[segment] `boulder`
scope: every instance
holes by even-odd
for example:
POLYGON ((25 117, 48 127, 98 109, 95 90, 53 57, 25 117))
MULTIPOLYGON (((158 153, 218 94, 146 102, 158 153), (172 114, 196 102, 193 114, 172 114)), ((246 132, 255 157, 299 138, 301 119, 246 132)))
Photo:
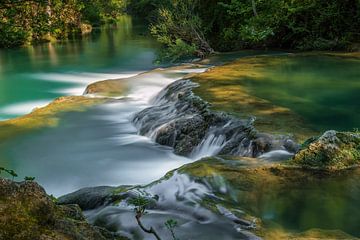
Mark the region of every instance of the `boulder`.
POLYGON ((204 147, 205 149, 217 144, 214 148, 219 150, 211 154, 217 154, 248 157, 257 157, 267 152, 277 150, 285 150, 295 154, 299 147, 292 138, 288 136, 264 134, 257 132, 253 125, 255 118, 245 119, 240 119, 225 113, 212 111, 209 104, 194 94, 192 90, 199 86, 188 79, 175 81, 160 92, 153 101, 153 106, 146 109, 136 114, 133 120, 141 135, 145 135, 150 137, 155 141, 160 144, 172 147, 175 153, 180 155, 189 156, 196 152, 201 152, 199 148, 204 147))
POLYGON ((20 182, 16 182, 5 179, 0 179, 0 239, 29 240, 33 240, 37 239, 44 240, 58 240, 62 239, 75 240, 91 240, 126 239, 107 231, 107 230, 92 226, 86 221, 80 209, 77 205, 69 205, 59 206, 47 195, 42 187, 35 182, 30 181, 20 182))
POLYGON ((331 130, 326 132, 321 136, 317 138, 312 138, 307 141, 303 144, 303 149, 296 154, 292 162, 297 165, 308 167, 332 169, 342 169, 358 165, 360 164, 360 132, 339 132, 331 130))

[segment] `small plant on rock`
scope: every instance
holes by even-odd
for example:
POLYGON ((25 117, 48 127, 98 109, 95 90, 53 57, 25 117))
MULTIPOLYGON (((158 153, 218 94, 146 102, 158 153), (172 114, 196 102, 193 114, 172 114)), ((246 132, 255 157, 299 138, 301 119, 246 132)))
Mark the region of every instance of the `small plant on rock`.
POLYGON ((31 182, 35 180, 35 177, 25 176, 24 180, 26 181, 30 181, 31 182))
POLYGON ((149 200, 144 197, 139 195, 139 196, 132 198, 128 200, 128 204, 132 205, 135 207, 134 210, 136 215, 135 216, 135 217, 140 228, 145 232, 151 234, 153 234, 157 240, 161 240, 160 236, 157 233, 154 229, 153 227, 147 228, 142 224, 141 219, 146 213, 146 208, 149 204, 149 200))
POLYGON ((12 179, 13 181, 15 177, 18 177, 17 173, 13 170, 7 169, 3 167, 0 167, 0 175, 3 170, 5 172, 12 176, 12 179))
POLYGON ((175 229, 178 225, 177 221, 173 219, 170 219, 166 221, 165 224, 166 227, 170 232, 173 240, 180 240, 176 237, 175 233, 175 229))

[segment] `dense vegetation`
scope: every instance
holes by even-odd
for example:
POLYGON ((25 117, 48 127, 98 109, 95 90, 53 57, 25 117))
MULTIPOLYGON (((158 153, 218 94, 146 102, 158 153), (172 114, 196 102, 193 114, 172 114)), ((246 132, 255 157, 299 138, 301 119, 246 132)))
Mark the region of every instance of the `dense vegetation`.
POLYGON ((160 41, 170 48, 171 53, 179 54, 177 49, 186 49, 185 54, 196 49, 195 53, 200 56, 211 53, 213 48, 219 51, 228 51, 249 48, 288 48, 302 50, 350 50, 354 43, 359 42, 360 17, 359 10, 360 0, 185 0, 181 1, 175 0, 143 0, 137 1, 133 0, 129 6, 133 13, 145 16, 152 22, 151 31, 160 41))
POLYGON ((2 0, 0 3, 0 47, 14 47, 23 45, 32 42, 48 41, 52 39, 62 39, 74 36, 78 36, 91 30, 91 25, 97 24, 114 18, 123 11, 125 1, 119 0, 104 1, 100 0, 9 0, 2 0))
POLYGON ((28 42, 36 42, 53 38, 61 39, 78 35, 89 30, 89 26, 84 24, 97 25, 109 21, 115 20, 118 15, 126 11, 138 16, 145 17, 150 21, 150 30, 157 39, 167 47, 161 58, 172 61, 195 55, 201 58, 215 51, 228 51, 249 48, 286 48, 302 50, 351 50, 360 39, 360 0, 180 0, 59 0, 2 0, 0 4, 0 47, 10 47, 22 45, 28 42))

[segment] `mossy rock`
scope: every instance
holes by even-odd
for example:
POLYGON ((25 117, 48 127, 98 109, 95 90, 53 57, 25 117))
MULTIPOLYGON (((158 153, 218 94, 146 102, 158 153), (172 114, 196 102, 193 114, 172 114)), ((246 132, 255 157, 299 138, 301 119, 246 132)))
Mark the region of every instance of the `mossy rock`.
POLYGON ((0 179, 0 239, 28 240, 43 239, 87 240, 126 239, 106 231, 106 230, 91 226, 85 219, 80 209, 77 205, 68 205, 60 206, 56 205, 46 193, 43 188, 36 183, 31 181, 27 181, 19 183, 4 179, 0 179))
POLYGON ((104 103, 110 99, 103 98, 91 98, 83 96, 69 96, 67 97, 60 97, 56 99, 52 102, 46 106, 41 108, 36 108, 30 113, 20 117, 4 121, 0 121, 0 142, 4 141, 10 138, 14 137, 32 130, 39 129, 45 127, 56 127, 59 121, 59 116, 61 113, 77 111, 78 112, 84 111, 90 107, 99 104, 104 103))
POLYGON ((299 153, 297 153, 292 161, 294 164, 305 167, 321 168, 334 169, 341 169, 355 166, 360 164, 360 133, 356 132, 346 132, 326 131, 321 137, 317 138, 313 138, 305 142, 304 147, 299 153))

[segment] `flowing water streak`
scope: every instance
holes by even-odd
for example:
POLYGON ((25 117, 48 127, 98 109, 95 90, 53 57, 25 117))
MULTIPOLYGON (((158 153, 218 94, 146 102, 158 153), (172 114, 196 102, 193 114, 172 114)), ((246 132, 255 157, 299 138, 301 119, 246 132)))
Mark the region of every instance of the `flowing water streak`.
POLYGON ((273 161, 283 161, 288 159, 294 156, 294 154, 289 152, 285 150, 275 150, 273 151, 272 151, 265 153, 260 156, 259 155, 259 159, 273 161))
MULTIPOLYGON (((240 220, 227 212, 221 215, 219 215, 204 207, 202 201, 206 198, 217 198, 210 187, 192 180, 187 175, 174 172, 171 177, 149 185, 144 187, 139 187, 128 191, 125 195, 131 197, 140 195, 152 202, 147 206, 147 213, 142 219, 143 225, 153 227, 161 235, 163 239, 172 239, 164 224, 169 219, 175 219, 178 223, 176 230, 176 236, 180 239, 190 239, 209 240, 222 239, 226 240, 237 239, 260 239, 238 224, 240 220)), ((132 239, 153 239, 153 236, 142 232, 135 221, 133 206, 129 205, 126 198, 115 206, 108 206, 84 212, 87 218, 91 223, 103 223, 105 227, 110 227, 114 230, 132 239)), ((226 211, 224 207, 218 205, 224 212, 226 211)), ((245 220, 243 224, 250 226, 245 220)))
MULTIPOLYGON (((140 135, 147 136, 157 143, 174 148, 174 152, 180 155, 189 156, 193 159, 198 159, 219 154, 246 157, 258 157, 266 152, 278 150, 291 151, 297 147, 297 144, 292 140, 290 136, 273 135, 257 132, 253 124, 256 118, 243 119, 239 119, 226 113, 212 112, 208 104, 193 93, 191 90, 199 85, 188 79, 174 82, 162 90, 151 101, 152 106, 141 111, 135 114, 133 122, 137 128, 140 135)), ((279 157, 276 155, 266 155, 267 159, 271 160, 272 156, 279 157)))
POLYGON ((217 136, 213 133, 207 135, 207 137, 203 139, 199 146, 196 147, 192 153, 191 156, 192 159, 199 159, 216 155, 220 152, 224 145, 226 141, 225 135, 221 135, 217 136))
POLYGON ((39 107, 43 107, 47 105, 47 104, 52 101, 49 98, 48 100, 44 100, 30 101, 19 103, 8 105, 0 109, 0 114, 5 115, 22 115, 30 112, 34 109, 39 107))
MULTIPOLYGON (((125 85, 126 89, 123 96, 116 96, 110 102, 93 107, 84 112, 72 112, 61 114, 58 127, 45 129, 41 131, 32 133, 28 136, 12 140, 6 143, 6 149, 0 147, 0 153, 9 156, 9 162, 14 165, 5 167, 17 166, 14 170, 20 174, 19 179, 28 176, 36 176, 37 181, 51 194, 58 196, 71 192, 84 187, 104 185, 112 186, 144 184, 157 180, 169 171, 191 162, 192 159, 175 155, 171 148, 154 143, 150 138, 138 135, 138 131, 132 123, 132 116, 137 112, 153 105, 152 100, 164 87, 186 75, 188 71, 192 71, 192 66, 184 66, 183 72, 177 72, 172 69, 156 70, 140 74, 130 78, 117 80, 125 85)), ((56 79, 69 78, 60 76, 56 79)))
MULTIPOLYGON (((86 86, 94 82, 107 79, 122 79, 126 78, 133 77, 141 73, 142 72, 116 73, 118 74, 96 73, 87 72, 77 73, 48 73, 26 74, 26 77, 46 82, 58 82, 68 84, 69 86, 65 88, 60 88, 52 90, 54 93, 67 96, 77 96, 82 95, 86 86)), ((43 99, 39 100, 30 101, 14 103, 0 108, 0 115, 9 116, 3 119, 10 118, 14 116, 19 116, 30 113, 33 109, 45 106, 53 100, 51 99, 43 99)))
POLYGON ((79 73, 61 73, 63 74, 56 73, 52 73, 32 74, 33 77, 40 80, 51 82, 59 82, 71 84, 68 88, 61 88, 54 91, 56 93, 67 95, 81 95, 86 87, 86 86, 90 84, 101 80, 114 79, 123 79, 133 77, 141 73, 142 72, 126 72, 113 74, 105 73, 100 73, 83 72, 79 73))

